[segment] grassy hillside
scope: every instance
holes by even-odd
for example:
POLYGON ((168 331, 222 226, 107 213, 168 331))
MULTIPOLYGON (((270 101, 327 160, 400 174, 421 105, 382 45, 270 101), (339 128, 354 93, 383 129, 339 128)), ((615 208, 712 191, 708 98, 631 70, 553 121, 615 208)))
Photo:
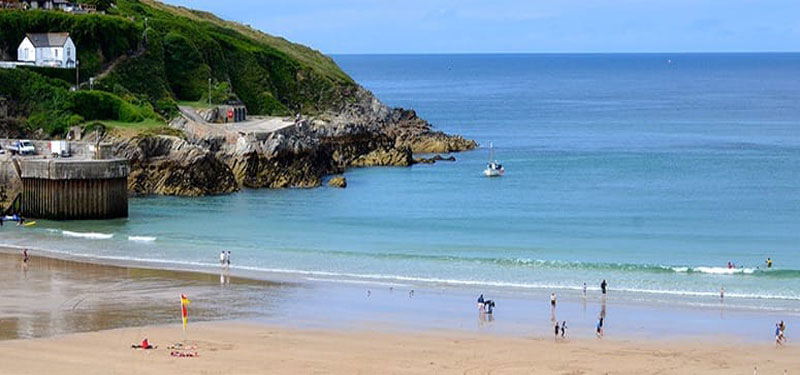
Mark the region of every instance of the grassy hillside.
POLYGON ((52 11, 0 11, 0 56, 8 60, 16 60, 16 48, 26 33, 68 31, 78 47, 81 82, 96 76, 95 89, 104 93, 88 96, 67 91, 74 82, 74 72, 56 69, 34 69, 0 70, 0 81, 9 83, 8 87, 0 87, 0 95, 6 96, 15 108, 15 115, 24 118, 30 127, 42 127, 51 134, 58 134, 77 121, 106 120, 110 123, 163 121, 175 114, 176 101, 194 102, 207 100, 209 77, 212 81, 212 101, 239 98, 252 114, 282 115, 297 112, 316 113, 340 107, 352 94, 355 83, 329 58, 314 50, 252 29, 246 26, 222 20, 208 13, 170 6, 150 0, 118 0, 106 15, 73 15, 52 11), (19 87, 25 82, 36 82, 47 100, 39 100, 8 88, 19 87), (94 111, 87 108, 104 105, 104 111, 94 111), (109 109, 107 103, 117 103, 109 109))

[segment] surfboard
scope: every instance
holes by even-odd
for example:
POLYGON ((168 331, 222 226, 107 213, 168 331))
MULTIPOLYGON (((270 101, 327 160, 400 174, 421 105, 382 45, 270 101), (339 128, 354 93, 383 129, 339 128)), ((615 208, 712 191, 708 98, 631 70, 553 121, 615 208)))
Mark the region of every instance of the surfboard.
POLYGON ((37 222, 33 221, 31 222, 27 222, 22 225, 25 227, 31 227, 37 224, 35 223, 37 222))

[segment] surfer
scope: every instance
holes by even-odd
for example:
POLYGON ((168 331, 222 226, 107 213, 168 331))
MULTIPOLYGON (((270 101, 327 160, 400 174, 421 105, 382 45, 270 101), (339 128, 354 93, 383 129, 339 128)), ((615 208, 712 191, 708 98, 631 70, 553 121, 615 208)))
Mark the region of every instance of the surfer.
POLYGON ((766 265, 768 269, 772 267, 772 261, 770 257, 768 257, 766 261, 766 265))

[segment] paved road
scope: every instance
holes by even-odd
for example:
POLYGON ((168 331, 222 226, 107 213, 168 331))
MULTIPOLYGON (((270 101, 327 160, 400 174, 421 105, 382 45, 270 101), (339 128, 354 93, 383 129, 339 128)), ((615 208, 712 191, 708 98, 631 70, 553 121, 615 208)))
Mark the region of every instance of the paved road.
POLYGON ((191 121, 199 125, 205 125, 204 128, 209 132, 245 134, 252 133, 270 133, 294 125, 294 122, 280 117, 270 117, 258 118, 242 122, 221 124, 209 123, 203 120, 193 108, 185 106, 179 106, 179 109, 184 116, 191 121))

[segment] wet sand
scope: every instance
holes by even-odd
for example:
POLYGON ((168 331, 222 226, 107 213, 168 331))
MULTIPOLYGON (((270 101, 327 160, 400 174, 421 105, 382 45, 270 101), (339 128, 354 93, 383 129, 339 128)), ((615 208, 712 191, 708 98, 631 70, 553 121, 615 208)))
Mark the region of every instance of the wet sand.
POLYGON ((269 316, 275 305, 280 303, 282 291, 291 287, 287 285, 227 276, 220 285, 220 276, 199 273, 101 265, 42 257, 32 251, 28 265, 21 263, 21 255, 0 253, 0 339, 44 337, 60 334, 169 323, 179 321, 180 293, 187 293, 196 302, 192 307, 192 319, 198 321, 238 319, 269 316))
POLYGON ((800 351, 791 343, 777 350, 769 334, 772 317, 704 309, 688 311, 615 304, 612 298, 604 305, 596 295, 580 301, 560 299, 556 316, 552 316, 546 293, 540 301, 517 299, 510 295, 495 295, 499 303, 493 320, 477 313, 472 294, 450 290, 417 289, 412 297, 406 284, 341 284, 316 280, 276 283, 232 276, 223 269, 217 274, 92 264, 44 257, 33 252, 31 260, 25 267, 16 248, 0 254, 0 341, 0 373, 37 374, 56 368, 63 374, 120 374, 182 372, 197 373, 316 373, 536 373, 551 374, 614 373, 622 374, 751 373, 756 364, 762 374, 800 373, 800 351), (181 292, 191 297, 188 343, 198 346, 198 358, 172 358, 165 346, 185 340, 180 326, 179 299, 181 292), (568 340, 553 340, 552 319, 568 320, 568 340), (604 312, 608 315, 605 337, 600 341, 592 335, 596 316, 604 312), (146 352, 129 349, 146 336, 160 349, 146 352), (759 327, 751 337, 740 327, 759 327))
POLYGON ((60 374, 166 374, 170 373, 247 374, 279 373, 284 374, 384 374, 388 373, 421 374, 750 374, 757 365, 761 374, 800 373, 800 350, 793 346, 777 350, 769 345, 741 346, 720 343, 674 342, 648 342, 613 340, 577 339, 556 342, 551 338, 522 338, 436 330, 428 333, 385 333, 374 327, 354 332, 292 329, 252 324, 215 322, 190 325, 187 343, 197 347, 198 358, 173 358, 166 346, 184 340, 180 325, 122 329, 47 338, 0 342, 0 372, 18 374, 42 374, 57 368, 60 374), (159 349, 146 351, 130 349, 130 345, 139 341, 146 336, 159 349))

